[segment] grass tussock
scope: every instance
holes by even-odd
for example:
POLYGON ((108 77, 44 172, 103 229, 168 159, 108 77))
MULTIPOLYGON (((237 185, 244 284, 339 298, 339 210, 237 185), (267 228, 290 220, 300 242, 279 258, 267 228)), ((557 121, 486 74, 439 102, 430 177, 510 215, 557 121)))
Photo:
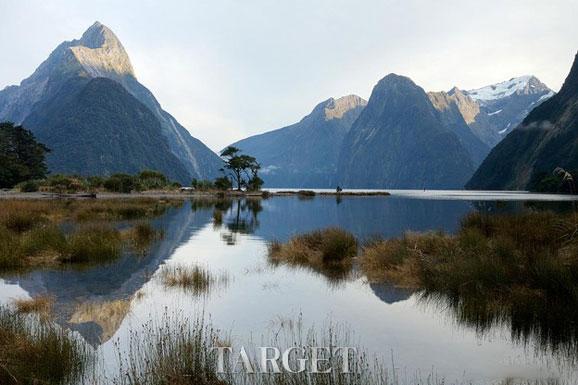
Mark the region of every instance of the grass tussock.
POLYGON ((54 302, 54 298, 50 296, 43 295, 28 299, 17 299, 13 301, 13 303, 17 313, 22 314, 27 314, 34 313, 42 316, 47 317, 51 315, 54 302))
POLYGON ((119 375, 113 381, 114 385, 163 385, 167 384, 182 385, 225 385, 230 384, 217 376, 217 363, 216 356, 210 352, 218 339, 218 332, 201 321, 178 320, 165 315, 160 325, 148 323, 140 334, 134 333, 131 337, 128 354, 120 354, 122 365, 119 375))
POLYGON ((362 249, 361 268, 371 280, 378 281, 384 277, 396 277, 396 270, 405 271, 410 277, 399 274, 399 282, 410 278, 416 286, 436 290, 467 292, 485 292, 510 293, 514 287, 535 291, 537 296, 552 295, 576 296, 578 292, 578 250, 574 232, 577 228, 571 218, 547 212, 530 212, 522 214, 498 215, 471 214, 464 218, 456 235, 450 235, 442 233, 407 234, 401 238, 371 242, 362 249))
POLYGON ((269 246, 268 255, 270 263, 274 265, 284 264, 292 266, 305 267, 320 273, 332 280, 337 280, 345 278, 348 274, 352 266, 352 259, 357 253, 357 241, 352 234, 342 229, 336 228, 329 228, 322 230, 318 230, 308 233, 295 236, 286 243, 272 242, 269 246))
POLYGON ((142 221, 137 223, 128 230, 124 235, 124 239, 128 240, 131 244, 132 248, 140 253, 144 253, 150 246, 154 241, 162 238, 164 234, 162 230, 158 230, 154 228, 151 224, 147 222, 142 221))
POLYGON ((182 203, 181 201, 150 199, 112 200, 93 201, 53 200, 0 200, 0 270, 13 270, 41 266, 51 266, 66 263, 108 262, 122 254, 123 247, 131 246, 138 251, 145 251, 161 234, 148 223, 148 219, 163 213, 169 208, 182 203), (130 227, 125 238, 116 228, 119 221, 128 221, 130 227))
POLYGON ((546 212, 528 212, 519 214, 498 215, 472 214, 464 218, 458 232, 454 235, 440 233, 408 234, 398 239, 384 240, 371 242, 363 247, 360 259, 361 269, 371 282, 388 282, 400 286, 422 289, 424 299, 438 303, 443 307, 453 309, 459 322, 483 331, 497 324, 509 324, 514 339, 526 341, 532 335, 543 348, 550 348, 566 356, 576 357, 578 352, 578 328, 574 320, 578 318, 578 245, 576 237, 578 227, 573 216, 546 212))
POLYGON ((169 266, 164 266, 160 272, 159 277, 163 285, 167 287, 173 287, 182 289, 195 295, 207 294, 216 286, 228 283, 228 277, 226 274, 214 275, 207 270, 199 266, 188 266, 180 264, 181 265, 169 266))
POLYGON ((84 344, 50 322, 32 319, 7 308, 0 307, 0 383, 8 385, 25 384, 60 384, 77 382, 92 361, 89 351, 84 344))
POLYGON ((118 258, 122 250, 122 241, 120 232, 109 225, 105 224, 83 226, 69 237, 68 246, 68 252, 64 258, 65 261, 75 263, 96 263, 107 262, 118 258))

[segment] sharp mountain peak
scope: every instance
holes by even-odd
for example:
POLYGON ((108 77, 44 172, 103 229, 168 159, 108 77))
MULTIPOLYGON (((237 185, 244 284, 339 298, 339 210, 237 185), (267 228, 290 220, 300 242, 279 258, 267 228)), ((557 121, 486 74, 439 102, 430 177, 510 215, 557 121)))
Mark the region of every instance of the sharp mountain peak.
POLYGON ((78 62, 88 74, 94 77, 110 77, 110 75, 129 75, 134 76, 134 71, 128 55, 120 41, 111 29, 97 21, 92 26, 87 29, 79 40, 75 40, 71 42, 69 48, 78 62))

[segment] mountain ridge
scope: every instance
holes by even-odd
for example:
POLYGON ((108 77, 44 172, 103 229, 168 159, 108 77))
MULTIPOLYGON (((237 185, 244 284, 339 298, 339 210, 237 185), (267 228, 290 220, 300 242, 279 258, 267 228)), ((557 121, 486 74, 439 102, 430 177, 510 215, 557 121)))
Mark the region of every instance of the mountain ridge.
POLYGON ((578 169, 578 141, 578 52, 569 73, 559 93, 545 101, 532 110, 519 126, 514 129, 503 141, 494 148, 467 184, 467 189, 533 189, 540 183, 543 178, 551 175, 555 167, 562 167, 573 171, 578 169))
POLYGON ((160 128, 170 151, 177 157, 187 171, 188 176, 178 181, 189 184, 191 178, 210 179, 218 175, 222 162, 220 158, 199 140, 194 137, 168 113, 164 111, 152 93, 136 79, 130 59, 120 41, 110 29, 99 22, 96 22, 84 32, 81 38, 61 43, 52 52, 46 60, 42 62, 32 75, 21 81, 19 86, 10 86, 0 92, 0 119, 21 123, 32 113, 35 105, 56 95, 67 79, 78 77, 94 78, 103 77, 118 82, 134 97, 146 106, 160 123, 160 128))
POLYGON ((389 74, 379 81, 374 88, 366 106, 351 128, 344 141, 339 159, 338 174, 342 185, 347 188, 461 188, 473 171, 472 160, 457 135, 444 125, 437 111, 424 90, 407 77, 394 74, 389 74))
POLYGON ((316 105, 310 113, 294 124, 243 139, 232 144, 248 154, 255 156, 262 166, 261 175, 268 187, 289 187, 308 188, 323 187, 327 188, 334 187, 336 182, 337 161, 343 138, 361 111, 366 106, 366 101, 357 95, 349 95, 339 98, 330 98, 316 105))

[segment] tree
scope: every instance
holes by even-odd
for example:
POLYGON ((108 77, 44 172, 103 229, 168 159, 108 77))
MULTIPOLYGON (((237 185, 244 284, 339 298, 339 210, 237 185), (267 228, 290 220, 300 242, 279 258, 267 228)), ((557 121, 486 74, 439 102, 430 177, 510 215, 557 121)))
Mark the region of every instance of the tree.
POLYGON ((221 152, 221 157, 225 164, 223 169, 221 169, 225 174, 230 176, 240 192, 244 186, 245 187, 252 190, 254 186, 262 187, 263 181, 257 175, 260 166, 254 157, 244 154, 240 154, 241 150, 233 146, 229 146, 221 152))
POLYGON ((37 141, 32 133, 21 126, 16 126, 10 122, 0 123, 0 188, 10 188, 21 182, 36 179, 42 179, 46 177, 47 169, 45 161, 45 156, 50 150, 45 146, 37 141))
POLYGON ((214 184, 215 188, 218 190, 226 191, 232 187, 232 184, 229 178, 225 176, 223 176, 215 179, 214 184))

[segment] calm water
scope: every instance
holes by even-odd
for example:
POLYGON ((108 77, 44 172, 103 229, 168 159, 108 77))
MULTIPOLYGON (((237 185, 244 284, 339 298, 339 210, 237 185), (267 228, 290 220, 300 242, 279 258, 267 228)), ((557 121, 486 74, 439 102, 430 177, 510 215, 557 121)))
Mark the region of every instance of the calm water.
POLYGON ((271 267, 267 261, 267 242, 273 240, 286 240, 295 234, 329 226, 342 226, 362 239, 376 236, 395 237, 406 231, 443 230, 449 232, 455 231, 464 215, 473 210, 496 212, 521 210, 530 205, 546 205, 562 210, 567 202, 526 202, 544 200, 531 195, 519 200, 519 194, 492 196, 477 193, 468 200, 463 192, 396 192, 390 197, 317 197, 304 200, 294 196, 272 198, 265 200, 235 200, 217 204, 225 213, 221 226, 213 221, 214 202, 191 201, 155 220, 155 225, 164 228, 165 236, 144 256, 127 256, 111 265, 81 270, 41 270, 21 276, 0 278, 0 300, 5 303, 16 297, 32 297, 45 294, 55 297, 58 323, 76 331, 100 353, 109 371, 114 372, 118 346, 126 344, 131 332, 139 329, 144 322, 175 312, 194 318, 202 308, 214 325, 228 333, 235 343, 244 344, 274 332, 287 322, 301 320, 304 328, 313 327, 322 328, 331 322, 350 327, 361 347, 384 358, 389 363, 393 361, 402 375, 427 374, 433 373, 452 382, 492 383, 507 378, 561 378, 573 383, 578 379, 576 367, 555 354, 537 348, 531 339, 525 344, 512 340, 508 327, 498 326, 482 333, 460 324, 442 304, 428 304, 421 300, 419 294, 382 285, 370 285, 361 277, 354 277, 338 283, 311 271, 286 267, 271 267), (215 274, 226 273, 230 281, 203 297, 196 297, 178 290, 164 288, 155 277, 163 264, 195 264, 204 266, 215 274))

